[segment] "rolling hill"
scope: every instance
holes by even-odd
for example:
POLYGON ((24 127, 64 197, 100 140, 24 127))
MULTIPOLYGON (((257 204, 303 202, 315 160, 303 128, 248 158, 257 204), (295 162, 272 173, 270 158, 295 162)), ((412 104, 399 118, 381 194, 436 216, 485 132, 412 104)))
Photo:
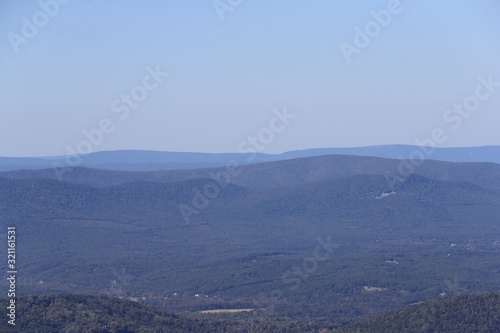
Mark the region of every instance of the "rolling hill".
POLYGON ((55 167, 73 167, 77 166, 101 169, 127 171, 144 171, 190 169, 225 166, 228 161, 235 161, 242 165, 309 157, 328 155, 344 155, 378 157, 393 159, 410 159, 417 152, 427 159, 452 162, 469 162, 473 163, 484 162, 500 163, 500 147, 496 146, 451 148, 432 148, 407 145, 384 145, 352 148, 326 148, 299 150, 286 152, 280 154, 248 153, 208 153, 170 152, 129 150, 96 152, 88 154, 78 154, 73 151, 73 155, 44 157, 0 157, 0 171, 7 171, 27 169, 43 169, 55 167))
MULTIPOLYGON (((60 295, 25 297, 19 299, 17 332, 45 333, 78 331, 84 333, 88 332, 109 333, 143 332, 170 333, 182 332, 213 333, 221 332, 230 333, 242 332, 283 333, 331 332, 346 333, 415 333, 420 332, 495 333, 500 325, 500 295, 495 293, 454 296, 413 305, 372 318, 359 321, 337 328, 323 326, 310 320, 293 320, 289 318, 270 317, 258 310, 248 313, 226 314, 175 314, 139 304, 139 303, 110 297, 83 295, 60 295)), ((6 306, 5 300, 0 300, 1 306, 6 306)))
POLYGON ((473 295, 462 295, 444 299, 413 305, 407 308, 388 313, 375 318, 370 319, 349 325, 336 331, 340 333, 405 333, 428 332, 447 332, 466 333, 470 332, 485 333, 491 333, 498 332, 500 325, 500 294, 496 293, 491 294, 473 295))
MULTIPOLYGON (((103 296, 99 297, 87 295, 53 295, 47 296, 24 297, 18 300, 19 305, 16 332, 37 333, 71 332, 88 333, 132 333, 136 332, 151 333, 178 333, 195 332, 199 333, 238 332, 246 331, 251 329, 255 332, 298 333, 316 332, 318 327, 314 324, 290 319, 265 317, 255 318, 251 315, 178 315, 136 303, 136 302, 103 296)), ((6 306, 6 301, 0 300, 1 304, 6 306)))
POLYGON ((110 186, 139 181, 156 182, 169 182, 200 178, 217 178, 223 181, 249 188, 269 188, 289 186, 318 182, 339 178, 363 174, 376 175, 384 175, 388 184, 396 185, 410 175, 416 174, 436 180, 460 182, 466 182, 486 188, 500 190, 500 165, 493 163, 453 163, 428 160, 410 170, 410 162, 383 158, 336 155, 328 155, 315 157, 302 158, 248 165, 233 165, 229 167, 186 170, 172 170, 141 172, 113 171, 79 167, 58 169, 24 170, 5 172, 0 173, 0 177, 19 179, 47 178, 60 180, 70 183, 85 184, 93 186, 110 186))

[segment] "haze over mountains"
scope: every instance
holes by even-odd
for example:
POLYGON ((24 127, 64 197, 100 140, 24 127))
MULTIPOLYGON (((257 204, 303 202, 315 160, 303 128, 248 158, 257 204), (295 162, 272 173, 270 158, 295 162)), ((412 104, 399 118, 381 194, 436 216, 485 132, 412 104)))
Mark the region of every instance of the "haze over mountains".
POLYGON ((0 0, 1 61, 0 106, 0 249, 3 274, 0 280, 1 333, 500 333, 500 42, 500 1, 307 1, 253 1, 231 0, 191 1, 138 1, 0 0))
POLYGON ((422 163, 382 158, 339 155, 326 155, 305 158, 291 159, 247 165, 230 164, 229 168, 225 167, 178 170, 152 171, 114 171, 80 167, 69 167, 33 170, 19 170, 0 173, 0 176, 16 179, 47 178, 59 180, 71 183, 85 184, 93 186, 108 186, 140 181, 155 182, 168 182, 200 178, 213 179, 220 178, 233 184, 251 188, 268 188, 297 185, 305 183, 313 183, 341 177, 347 177, 361 174, 366 175, 383 175, 393 187, 407 176, 416 173, 435 180, 462 182, 467 182, 491 189, 500 189, 500 165, 495 163, 455 163, 427 160, 422 163))
POLYGON ((297 158, 336 154, 341 155, 366 156, 400 159, 420 158, 419 156, 429 159, 452 162, 487 162, 500 163, 500 146, 471 147, 463 148, 439 148, 421 147, 406 145, 383 145, 354 148, 325 148, 291 151, 280 154, 267 154, 259 153, 253 148, 248 148, 240 154, 234 153, 199 153, 177 152, 163 152, 132 150, 97 152, 85 155, 75 155, 48 157, 0 157, 0 171, 6 171, 24 169, 38 169, 67 166, 79 166, 102 169, 129 171, 141 171, 187 169, 224 166, 227 162, 232 160, 242 164, 257 163, 297 158), (422 151, 422 154, 414 155, 416 151, 422 151))
POLYGON ((363 156, 325 155, 250 164, 185 170, 143 171, 115 171, 81 167, 57 169, 19 170, 0 173, 0 221, 3 226, 15 225, 21 235, 18 248, 23 249, 21 292, 28 294, 69 293, 103 294, 128 298, 175 311, 193 311, 223 308, 249 308, 295 319, 309 317, 330 327, 338 327, 355 319, 400 308, 409 304, 464 292, 490 292, 499 290, 500 272, 498 266, 500 223, 500 165, 495 163, 457 163, 429 160, 414 166, 411 172, 400 174, 412 161, 363 156))

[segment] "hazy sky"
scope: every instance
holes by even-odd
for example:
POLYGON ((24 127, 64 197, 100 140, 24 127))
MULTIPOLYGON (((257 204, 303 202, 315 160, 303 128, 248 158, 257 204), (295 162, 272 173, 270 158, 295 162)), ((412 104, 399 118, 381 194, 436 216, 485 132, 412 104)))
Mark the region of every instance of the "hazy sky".
POLYGON ((348 147, 398 143, 409 144, 431 137, 436 129, 442 129, 440 146, 500 145, 500 4, 498 0, 470 1, 288 0, 203 0, 113 1, 109 0, 35 1, 1 0, 0 9, 0 156, 64 155, 69 150, 93 151, 127 149, 215 152, 234 152, 246 145, 257 145, 262 151, 271 153, 317 147, 348 147), (275 115, 286 109, 290 117, 284 121, 275 115))

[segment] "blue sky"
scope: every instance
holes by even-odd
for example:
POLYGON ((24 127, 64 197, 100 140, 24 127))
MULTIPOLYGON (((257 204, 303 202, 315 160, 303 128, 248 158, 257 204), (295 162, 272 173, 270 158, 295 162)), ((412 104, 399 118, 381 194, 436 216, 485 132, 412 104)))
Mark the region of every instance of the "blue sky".
POLYGON ((95 133, 94 142, 85 146, 92 151, 131 149, 173 151, 236 152, 241 143, 269 128, 276 111, 285 109, 296 117, 261 145, 263 152, 274 153, 291 150, 324 147, 348 147, 400 143, 408 145, 430 137, 437 127, 447 134, 439 147, 500 145, 500 86, 488 91, 478 78, 500 83, 500 19, 500 2, 492 0, 395 1, 295 0, 217 0, 218 8, 231 9, 218 13, 213 1, 166 0, 161 1, 75 0, 60 5, 56 0, 24 1, 8 0, 0 2, 0 156, 32 156, 63 155, 91 141, 82 132, 95 133), (153 88, 121 119, 112 104, 124 94, 140 91, 149 69, 169 73, 159 82, 147 80, 153 88), (366 27, 375 28, 368 37, 369 44, 351 55, 349 63, 341 48, 342 42, 355 47, 356 27, 366 34, 366 27), (482 92, 480 103, 464 116, 446 111, 468 99, 472 104, 477 88, 482 92), (373 13, 389 13, 390 21, 383 26, 375 20, 373 13), (107 121, 107 133, 98 128, 103 120, 107 121), (29 31, 30 23, 37 31, 29 31))

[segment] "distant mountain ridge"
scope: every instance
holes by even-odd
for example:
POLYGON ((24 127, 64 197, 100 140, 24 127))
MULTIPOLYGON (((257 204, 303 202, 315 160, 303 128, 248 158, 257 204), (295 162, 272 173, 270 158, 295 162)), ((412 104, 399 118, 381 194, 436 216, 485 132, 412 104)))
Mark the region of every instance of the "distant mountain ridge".
MULTIPOLYGON (((408 161, 373 157, 338 155, 326 155, 267 162, 263 163, 239 166, 238 173, 229 179, 232 184, 250 188, 268 188, 292 186, 301 184, 318 182, 357 175, 383 175, 387 177, 399 177, 400 169, 408 161)), ((48 178, 62 180, 69 183, 84 184, 94 186, 108 186, 134 182, 168 182, 201 178, 211 178, 228 176, 226 167, 179 170, 147 171, 114 171, 80 167, 60 169, 22 170, 0 172, 0 177, 20 179, 48 178)), ((460 182, 466 182, 490 189, 500 190, 500 164, 490 163, 457 163, 427 160, 413 170, 414 173, 436 180, 460 182)))
POLYGON ((452 162, 490 162, 500 164, 500 146, 469 147, 457 148, 440 148, 420 147, 408 145, 381 145, 374 146, 351 148, 322 148, 290 151, 280 154, 250 153, 203 153, 181 152, 170 152, 135 150, 105 151, 92 153, 85 155, 75 155, 48 157, 0 157, 0 171, 6 171, 26 169, 41 169, 53 167, 72 166, 78 166, 110 170, 131 171, 142 171, 188 169, 224 166, 228 161, 235 161, 241 164, 250 164, 291 159, 335 154, 340 155, 365 156, 378 157, 394 159, 410 159, 416 154, 427 159, 452 162))

